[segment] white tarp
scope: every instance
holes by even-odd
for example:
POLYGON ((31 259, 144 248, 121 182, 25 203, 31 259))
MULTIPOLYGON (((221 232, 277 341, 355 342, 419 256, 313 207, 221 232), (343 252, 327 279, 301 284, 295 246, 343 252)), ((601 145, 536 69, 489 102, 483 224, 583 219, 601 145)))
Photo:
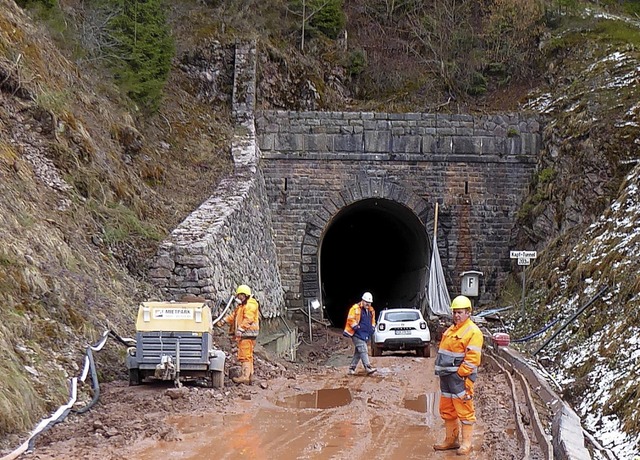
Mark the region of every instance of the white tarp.
POLYGON ((439 316, 446 315, 451 317, 451 312, 450 308, 451 300, 447 289, 437 244, 436 235, 434 231, 431 262, 430 265, 429 282, 427 292, 427 299, 432 313, 439 316))

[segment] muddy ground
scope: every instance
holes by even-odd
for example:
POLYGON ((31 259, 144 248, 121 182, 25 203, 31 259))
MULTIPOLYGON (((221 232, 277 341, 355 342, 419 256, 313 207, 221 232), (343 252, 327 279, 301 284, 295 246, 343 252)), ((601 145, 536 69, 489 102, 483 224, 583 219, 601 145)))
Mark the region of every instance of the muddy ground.
MULTIPOLYGON (((443 428, 438 413, 438 382, 433 371, 435 351, 427 358, 418 358, 409 352, 387 353, 371 360, 379 371, 373 376, 360 375, 346 376, 346 370, 352 352, 351 343, 336 330, 328 330, 311 345, 301 344, 298 365, 270 358, 262 349, 256 358, 257 380, 250 386, 237 386, 226 379, 224 389, 187 385, 177 389, 170 383, 153 383, 131 388, 125 380, 102 384, 100 400, 88 413, 72 415, 37 438, 34 451, 21 456, 25 459, 146 459, 169 458, 192 459, 348 459, 457 459, 455 452, 433 452, 432 445, 443 437, 443 428)), ((468 458, 494 460, 523 458, 515 432, 515 422, 508 384, 503 375, 485 365, 480 369, 476 397, 478 421, 474 435, 474 451, 468 458)))

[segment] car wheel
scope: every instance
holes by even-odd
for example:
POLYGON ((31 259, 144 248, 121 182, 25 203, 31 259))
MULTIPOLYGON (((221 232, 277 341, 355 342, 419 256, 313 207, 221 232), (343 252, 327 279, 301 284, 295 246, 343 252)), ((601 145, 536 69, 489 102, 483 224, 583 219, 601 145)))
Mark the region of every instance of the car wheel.
POLYGON ((426 357, 430 357, 431 355, 431 349, 429 344, 428 344, 424 346, 423 352, 423 356, 426 357))
POLYGON ((424 357, 424 347, 422 348, 418 348, 414 351, 416 351, 416 356, 419 357, 424 357))
POLYGON ((382 353, 380 348, 374 343, 372 343, 371 349, 371 353, 373 357, 381 356, 382 353))

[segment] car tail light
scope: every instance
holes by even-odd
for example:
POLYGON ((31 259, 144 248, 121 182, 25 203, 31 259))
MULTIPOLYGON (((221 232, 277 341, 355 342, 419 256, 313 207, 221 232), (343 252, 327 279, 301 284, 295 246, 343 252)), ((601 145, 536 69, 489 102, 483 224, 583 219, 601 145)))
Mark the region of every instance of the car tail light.
POLYGON ((427 324, 425 322, 421 322, 420 325, 420 329, 424 329, 423 330, 427 328, 427 324))
POLYGON ((378 328, 380 331, 384 331, 386 329, 386 325, 384 323, 380 323, 378 326, 378 328))

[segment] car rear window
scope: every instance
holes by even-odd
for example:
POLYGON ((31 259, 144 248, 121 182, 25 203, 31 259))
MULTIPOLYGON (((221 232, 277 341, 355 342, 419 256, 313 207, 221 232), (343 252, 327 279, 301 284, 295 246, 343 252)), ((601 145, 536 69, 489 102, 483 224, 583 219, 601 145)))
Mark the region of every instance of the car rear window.
POLYGON ((414 321, 419 319, 419 313, 416 311, 412 312, 411 310, 407 312, 386 312, 385 317, 384 317, 386 321, 393 322, 414 321))

